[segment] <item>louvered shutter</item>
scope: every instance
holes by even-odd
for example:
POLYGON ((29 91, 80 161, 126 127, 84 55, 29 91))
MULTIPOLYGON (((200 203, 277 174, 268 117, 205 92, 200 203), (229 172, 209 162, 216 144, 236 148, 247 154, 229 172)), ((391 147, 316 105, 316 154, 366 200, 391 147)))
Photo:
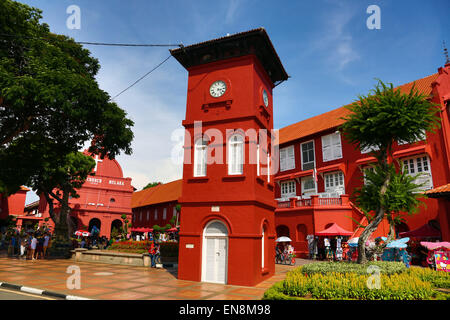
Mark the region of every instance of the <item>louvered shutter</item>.
POLYGON ((286 154, 287 159, 286 163, 287 169, 288 170, 294 169, 295 167, 295 161, 294 146, 291 146, 287 148, 287 156, 286 154))
POLYGON ((331 136, 329 135, 322 137, 322 146, 323 160, 324 162, 332 160, 332 149, 331 136))
POLYGON ((282 148, 284 149, 280 149, 280 167, 281 171, 283 171, 287 170, 287 152, 286 148, 282 148))
POLYGON ((333 160, 336 159, 342 158, 342 150, 340 134, 338 133, 332 135, 332 142, 333 156, 333 160))

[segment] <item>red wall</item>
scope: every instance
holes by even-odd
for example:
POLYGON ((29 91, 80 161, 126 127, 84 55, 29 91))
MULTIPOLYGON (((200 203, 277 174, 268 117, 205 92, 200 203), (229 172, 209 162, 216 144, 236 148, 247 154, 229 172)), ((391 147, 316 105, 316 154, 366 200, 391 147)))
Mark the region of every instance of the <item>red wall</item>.
POLYGON ((0 194, 0 219, 6 219, 10 215, 23 215, 24 211, 26 198, 26 194, 28 190, 19 190, 18 192, 6 198, 0 194))
POLYGON ((164 203, 134 208, 132 210, 132 224, 133 228, 141 228, 139 227, 151 228, 155 225, 159 225, 160 227, 164 227, 171 220, 174 215, 174 209, 178 202, 174 201, 175 202, 164 203), (166 217, 164 220, 163 215, 164 209, 166 209, 166 217), (155 212, 155 208, 157 211, 157 219, 154 218, 155 212), (147 220, 147 212, 149 212, 149 217, 147 220), (140 218, 142 213, 142 220, 140 218))

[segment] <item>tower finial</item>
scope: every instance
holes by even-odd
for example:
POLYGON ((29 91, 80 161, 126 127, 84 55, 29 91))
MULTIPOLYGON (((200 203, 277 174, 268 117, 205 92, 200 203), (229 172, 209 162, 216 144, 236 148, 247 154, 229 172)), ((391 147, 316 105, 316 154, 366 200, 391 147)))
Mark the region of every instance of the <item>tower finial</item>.
POLYGON ((448 51, 445 44, 445 40, 443 40, 444 55, 446 59, 445 64, 445 65, 449 65, 450 63, 450 61, 448 51))

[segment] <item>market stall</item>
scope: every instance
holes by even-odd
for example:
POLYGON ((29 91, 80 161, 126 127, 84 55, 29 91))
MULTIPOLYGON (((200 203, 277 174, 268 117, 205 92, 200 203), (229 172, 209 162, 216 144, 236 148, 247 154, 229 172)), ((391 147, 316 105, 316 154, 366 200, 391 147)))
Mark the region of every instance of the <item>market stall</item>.
POLYGON ((450 264, 449 260, 450 254, 450 242, 427 242, 423 241, 419 243, 428 250, 427 262, 430 267, 439 271, 450 272, 450 264))
POLYGON ((322 231, 314 233, 316 236, 323 237, 323 239, 318 239, 319 244, 320 251, 319 249, 319 254, 328 260, 340 260, 345 259, 344 254, 344 249, 342 243, 345 242, 346 238, 352 235, 353 232, 344 229, 334 222, 330 227, 322 231), (320 253, 323 249, 323 254, 320 253), (323 241, 323 247, 321 246, 323 241))

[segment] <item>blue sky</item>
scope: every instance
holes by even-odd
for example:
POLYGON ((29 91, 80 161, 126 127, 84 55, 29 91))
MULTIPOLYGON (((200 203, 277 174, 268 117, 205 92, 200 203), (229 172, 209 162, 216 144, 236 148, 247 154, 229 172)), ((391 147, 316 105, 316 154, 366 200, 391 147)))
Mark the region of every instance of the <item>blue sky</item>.
MULTIPOLYGON (((187 45, 259 27, 266 29, 291 79, 274 89, 274 127, 279 128, 350 103, 360 94, 367 94, 376 82, 375 78, 398 85, 435 73, 444 63, 442 40, 450 47, 450 2, 446 0, 420 1, 393 0, 389 1, 342 0, 286 1, 242 0, 214 1, 78 0, 23 0, 19 2, 43 9, 43 21, 49 24, 52 32, 68 35, 79 41, 126 43, 181 43, 187 45), (65 11, 72 4, 81 8, 81 30, 69 30, 65 24, 69 16, 65 11), (370 15, 365 11, 369 5, 378 5, 381 10, 381 29, 368 30, 365 22, 370 15)), ((161 67, 115 100, 135 122, 133 147, 134 153, 130 156, 122 155, 117 158, 126 176, 132 177, 134 186, 140 189, 149 181, 168 182, 182 177, 182 166, 172 163, 171 155, 175 142, 171 140, 173 131, 182 128, 181 123, 185 116, 187 72, 175 59, 170 59, 161 67)), ((100 87, 114 96, 170 55, 167 48, 143 48, 86 46, 100 62, 101 69, 97 77, 100 87)), ((27 202, 32 200, 31 194, 27 202)))

